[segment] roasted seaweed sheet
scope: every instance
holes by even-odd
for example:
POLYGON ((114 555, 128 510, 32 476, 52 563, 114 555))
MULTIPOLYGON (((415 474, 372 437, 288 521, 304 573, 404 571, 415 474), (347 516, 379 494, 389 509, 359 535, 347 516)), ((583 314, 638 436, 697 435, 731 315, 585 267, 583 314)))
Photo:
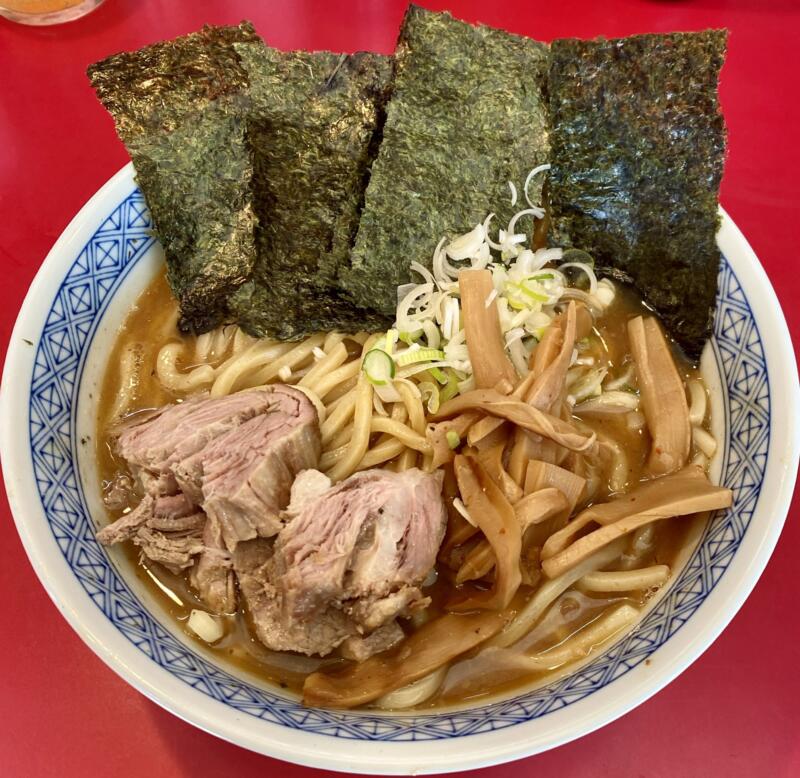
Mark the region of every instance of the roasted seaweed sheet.
POLYGON ((348 55, 320 52, 281 52, 261 44, 235 45, 249 79, 248 135, 254 154, 253 189, 258 220, 257 237, 258 259, 252 279, 238 290, 230 304, 241 326, 253 335, 295 339, 322 330, 354 331, 387 327, 392 319, 358 308, 335 287, 338 268, 347 262, 356 230, 367 176, 381 128, 384 107, 392 76, 392 58, 364 52, 348 55))
POLYGON ((233 48, 234 43, 260 40, 249 22, 235 27, 205 27, 200 31, 174 40, 155 44, 134 52, 118 54, 91 66, 87 72, 100 100, 114 118, 119 136, 127 147, 165 252, 169 283, 182 309, 181 328, 203 332, 228 318, 227 297, 250 275, 255 258, 255 219, 252 208, 251 180, 253 173, 245 126, 247 77, 233 48))
MULTIPOLYGON (((489 209, 497 210, 496 226, 506 224, 515 209, 510 204, 508 180, 520 187, 530 169, 549 160, 549 148, 545 96, 548 56, 545 44, 498 30, 459 21, 444 13, 433 13, 412 5, 404 20, 396 53, 396 76, 381 145, 366 192, 365 205, 349 267, 340 274, 342 284, 357 303, 391 314, 395 311, 397 286, 409 280, 409 264, 415 260, 430 268, 432 250, 441 237, 460 234, 484 220, 489 209)), ((532 186, 528 193, 538 198, 532 186)))
POLYGON ((720 255, 715 242, 718 193, 723 167, 726 135, 717 95, 718 76, 725 56, 727 32, 715 31, 636 36, 614 40, 557 40, 552 43, 549 88, 553 127, 550 190, 555 245, 576 246, 593 254, 599 265, 611 267, 633 280, 647 302, 659 312, 670 332, 691 358, 698 358, 712 327, 720 255))

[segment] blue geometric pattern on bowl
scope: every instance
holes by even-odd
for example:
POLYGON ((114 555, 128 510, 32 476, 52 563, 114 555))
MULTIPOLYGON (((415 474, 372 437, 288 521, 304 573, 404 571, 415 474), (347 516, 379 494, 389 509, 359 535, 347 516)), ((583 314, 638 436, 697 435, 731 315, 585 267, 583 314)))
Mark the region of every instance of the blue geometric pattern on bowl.
POLYGON ((457 737, 499 729, 546 715, 590 695, 643 662, 690 618, 721 578, 737 550, 758 502, 769 446, 770 414, 769 386, 763 349, 756 323, 739 282, 726 260, 722 262, 713 349, 723 379, 726 435, 722 467, 723 483, 734 490, 734 508, 712 518, 694 555, 664 597, 635 630, 602 655, 573 674, 535 691, 461 712, 391 716, 367 712, 337 712, 312 709, 242 681, 214 665, 175 638, 137 600, 96 541, 77 471, 75 411, 82 372, 92 338, 108 303, 130 269, 152 244, 150 219, 140 192, 135 189, 112 213, 77 256, 52 303, 37 348, 30 395, 30 445, 38 491, 50 528, 70 568, 91 599, 123 635, 155 662, 193 688, 241 712, 291 728, 354 740, 428 740, 457 737))

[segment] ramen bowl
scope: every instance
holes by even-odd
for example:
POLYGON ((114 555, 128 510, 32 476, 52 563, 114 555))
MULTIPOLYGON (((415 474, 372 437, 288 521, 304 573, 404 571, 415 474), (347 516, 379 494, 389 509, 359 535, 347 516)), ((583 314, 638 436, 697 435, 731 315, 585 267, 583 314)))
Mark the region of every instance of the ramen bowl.
POLYGON ((544 685, 460 707, 403 713, 310 709, 292 696, 220 661, 184 634, 138 579, 122 553, 109 552, 95 541, 95 528, 105 521, 99 494, 94 447, 96 401, 114 337, 135 299, 164 261, 143 199, 128 165, 109 181, 78 214, 54 246, 30 288, 12 336, 2 384, 2 455, 5 480, 18 531, 39 578, 66 619, 95 653, 129 683, 158 704, 196 726, 246 748, 292 762, 341 771, 401 774, 449 771, 497 763, 544 751, 594 730, 636 707, 680 673, 710 645, 739 609, 767 563, 786 516, 796 474, 800 444, 797 416, 800 395, 792 346, 778 301, 752 249, 724 212, 717 240, 723 253, 714 334, 703 355, 701 368, 712 398, 713 432, 720 444, 711 466, 711 478, 733 490, 734 507, 713 515, 667 586, 649 604, 636 628, 607 644, 603 651, 544 685))

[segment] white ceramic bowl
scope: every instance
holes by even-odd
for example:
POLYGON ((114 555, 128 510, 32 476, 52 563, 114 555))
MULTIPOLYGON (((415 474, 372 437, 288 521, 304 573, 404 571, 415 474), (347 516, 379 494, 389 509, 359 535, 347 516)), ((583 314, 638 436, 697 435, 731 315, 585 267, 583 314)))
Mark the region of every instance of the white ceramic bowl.
POLYGON ((734 491, 734 508, 714 516, 695 549, 636 629, 580 668, 549 685, 480 705, 435 713, 397 715, 305 709, 295 698, 221 665, 182 634, 127 568, 122 556, 95 543, 93 517, 101 516, 95 463, 91 457, 95 398, 115 331, 163 258, 129 165, 110 180, 78 214, 54 246, 30 288, 13 333, 3 377, 1 410, 3 471, 18 530, 38 576, 63 615, 94 652, 143 694, 187 721, 241 746, 286 760, 336 770, 378 773, 420 773, 456 770, 501 762, 546 750, 587 733, 624 714, 663 687, 705 650, 736 613, 767 563, 787 513, 798 464, 798 379, 790 339, 777 299, 755 255, 732 221, 724 213, 718 240, 723 253, 715 334, 703 357, 703 371, 712 388, 719 451, 711 473, 734 491))

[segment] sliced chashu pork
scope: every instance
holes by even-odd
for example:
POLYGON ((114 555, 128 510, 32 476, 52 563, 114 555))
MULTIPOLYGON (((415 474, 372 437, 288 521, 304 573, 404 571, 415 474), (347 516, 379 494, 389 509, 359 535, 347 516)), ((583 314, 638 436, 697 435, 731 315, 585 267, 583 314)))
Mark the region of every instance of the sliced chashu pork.
POLYGON ((132 511, 98 533, 98 540, 107 545, 130 539, 142 548, 144 555, 176 572, 192 567, 190 579, 203 600, 215 612, 231 612, 235 606, 235 590, 230 552, 240 540, 273 535, 281 528, 280 513, 287 504, 294 475, 304 468, 316 465, 320 448, 317 412, 304 393, 287 386, 274 386, 218 398, 198 396, 138 417, 120 433, 117 449, 137 474, 145 496, 132 511))
POLYGON ((231 556, 222 543, 218 522, 208 516, 182 493, 165 496, 155 496, 146 493, 137 506, 119 519, 97 533, 98 540, 106 546, 129 540, 139 547, 146 558, 162 565, 176 574, 191 567, 192 582, 201 598, 211 610, 219 613, 232 612, 235 607, 235 584, 232 572, 231 556))
POLYGON ((297 390, 291 389, 292 394, 274 393, 279 401, 270 412, 252 418, 210 442, 195 458, 201 458, 201 503, 207 514, 219 520, 223 538, 229 549, 233 550, 239 540, 275 535, 282 526, 280 511, 287 507, 294 477, 301 471, 318 464, 321 446, 317 412, 306 396, 297 390))
POLYGON ((281 528, 280 511, 287 506, 293 477, 301 470, 316 466, 321 452, 317 411, 304 393, 290 386, 276 385, 216 398, 198 396, 163 408, 126 427, 119 436, 117 451, 132 467, 141 471, 146 488, 180 491, 209 515, 218 519, 221 534, 227 549, 234 550, 238 541, 275 535, 281 528))
POLYGON ((190 581, 202 599, 211 610, 220 613, 231 613, 235 608, 236 600, 234 575, 232 568, 232 558, 223 541, 220 525, 215 517, 209 515, 204 526, 202 538, 203 548, 190 572, 190 581))
POLYGON ((445 530, 446 514, 441 495, 441 476, 414 469, 401 473, 373 469, 356 474, 332 488, 322 490, 318 474, 304 473, 297 479, 293 506, 300 504, 295 515, 277 537, 273 548, 259 541, 242 545, 235 554, 234 564, 253 625, 260 640, 271 649, 325 655, 351 637, 362 637, 429 603, 420 587, 432 568, 445 530))

